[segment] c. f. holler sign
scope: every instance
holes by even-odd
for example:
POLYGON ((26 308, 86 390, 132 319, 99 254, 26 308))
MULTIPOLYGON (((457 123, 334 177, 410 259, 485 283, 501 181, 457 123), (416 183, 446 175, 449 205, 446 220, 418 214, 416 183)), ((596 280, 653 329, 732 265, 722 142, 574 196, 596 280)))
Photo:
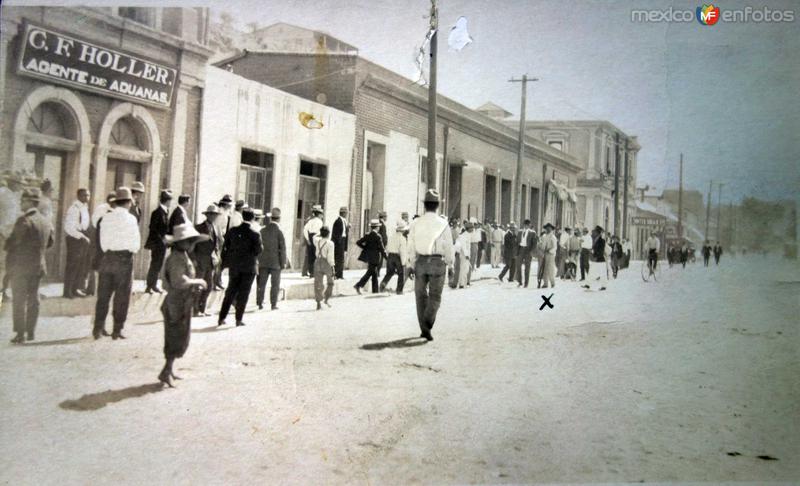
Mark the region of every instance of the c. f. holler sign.
POLYGON ((111 49, 103 47, 42 27, 26 22, 21 42, 19 57, 19 73, 78 88, 163 108, 170 106, 177 73, 175 69, 111 49))

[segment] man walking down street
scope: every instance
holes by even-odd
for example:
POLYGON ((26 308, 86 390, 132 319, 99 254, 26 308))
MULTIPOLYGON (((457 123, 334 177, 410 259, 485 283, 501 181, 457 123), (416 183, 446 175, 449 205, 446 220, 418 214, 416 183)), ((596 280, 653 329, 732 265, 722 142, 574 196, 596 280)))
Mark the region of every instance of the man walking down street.
POLYGON ((717 241, 716 244, 713 249, 714 257, 715 261, 715 265, 719 265, 719 263, 723 250, 721 245, 719 241, 717 241))
POLYGON ((523 227, 519 234, 517 261, 518 269, 518 286, 522 288, 523 284, 527 289, 529 282, 530 270, 533 252, 537 246, 538 238, 535 232, 530 229, 530 220, 526 219, 523 223, 523 227))
MULTIPOLYGON (((378 215, 378 219, 380 223, 379 229, 378 231, 382 241, 384 248, 388 245, 388 233, 386 225, 387 213, 384 211, 379 211, 378 215)), ((384 264, 385 256, 382 256, 377 268, 377 275, 379 279, 380 277, 381 270, 384 264)))
POLYGON ((580 281, 585 281, 589 272, 593 240, 589 232, 588 228, 584 228, 582 237, 580 255, 580 265, 581 277, 580 281))
POLYGON ((433 340, 431 332, 436 320, 441 301, 442 292, 448 267, 453 264, 453 243, 452 236, 448 230, 448 223, 445 218, 437 214, 440 199, 439 194, 435 189, 429 189, 423 200, 425 213, 412 223, 408 236, 410 264, 414 266, 415 280, 415 295, 417 315, 422 337, 429 341, 433 340))
POLYGON ((270 281, 270 302, 272 310, 278 310, 277 303, 279 295, 282 268, 286 267, 287 260, 285 239, 279 225, 281 214, 280 208, 274 207, 268 215, 264 226, 260 231, 264 249, 259 256, 259 264, 257 282, 257 296, 256 301, 259 309, 263 309, 266 286, 270 281))
POLYGON ((66 236, 66 261, 64 277, 63 297, 67 298, 86 297, 86 279, 88 275, 88 262, 90 246, 89 227, 91 223, 91 219, 88 208, 90 193, 86 188, 77 190, 77 199, 67 210, 63 225, 66 236))
POLYGON ((46 273, 45 251, 54 244, 53 227, 37 209, 40 199, 39 189, 29 189, 22 192, 20 207, 23 214, 17 220, 10 235, 5 241, 5 250, 8 256, 8 265, 6 269, 13 294, 12 309, 13 329, 16 334, 10 343, 19 344, 33 340, 39 312, 39 286, 41 279, 46 273))
POLYGON ((224 243, 222 257, 225 262, 223 266, 229 269, 229 277, 228 284, 219 314, 218 326, 224 325, 231 306, 235 302, 235 309, 236 327, 244 326, 243 316, 253 282, 257 274, 258 268, 258 257, 263 250, 263 246, 260 234, 254 231, 251 226, 255 215, 252 209, 246 207, 242 212, 242 223, 227 232, 224 243))
POLYGON ((544 227, 544 233, 541 238, 541 248, 543 256, 543 272, 542 274, 543 284, 542 288, 555 287, 555 280, 557 268, 556 265, 556 254, 559 243, 555 235, 553 234, 554 226, 547 222, 544 227))
POLYGON ((403 294, 404 282, 404 269, 408 264, 408 242, 405 233, 408 229, 407 225, 401 219, 396 226, 396 230, 388 239, 388 243, 386 250, 388 255, 387 260, 387 271, 380 285, 380 292, 385 291, 387 284, 396 273, 398 277, 396 292, 399 295, 403 294))
MULTIPOLYGON (((217 218, 215 224, 220 242, 224 242, 224 239, 230 226, 230 220, 232 209, 232 196, 225 194, 220 200, 218 205, 220 209, 220 214, 217 218)), ((221 257, 214 270, 214 290, 224 290, 225 288, 222 284, 222 274, 223 272, 222 261, 221 257)))
POLYGON ((168 221, 169 209, 169 205, 172 199, 172 194, 170 190, 162 190, 159 198, 160 202, 158 207, 151 213, 148 236, 144 247, 150 251, 150 263, 146 280, 146 293, 162 293, 158 286, 158 278, 164 262, 167 247, 165 238, 169 229, 168 221))
POLYGON ((206 312, 207 303, 213 284, 213 277, 214 269, 220 257, 219 251, 221 244, 215 225, 216 220, 220 214, 219 208, 215 204, 211 204, 203 213, 206 219, 194 227, 199 234, 208 236, 208 239, 200 239, 195 245, 191 255, 195 265, 196 277, 203 280, 207 285, 203 288, 199 288, 194 295, 195 299, 194 312, 195 316, 208 316, 212 314, 206 312))
POLYGON ((356 242, 357 246, 362 249, 359 260, 368 264, 367 270, 360 280, 354 287, 359 294, 369 280, 372 284, 372 293, 379 293, 378 278, 379 267, 382 261, 386 256, 385 248, 379 231, 381 223, 378 219, 373 219, 370 223, 371 231, 356 242))
POLYGON ((335 252, 335 279, 342 279, 343 275, 345 256, 347 250, 349 233, 349 224, 347 220, 348 212, 348 207, 341 207, 339 211, 339 215, 333 224, 331 239, 334 244, 335 252))
POLYGON ((322 226, 319 235, 315 236, 314 241, 316 255, 314 271, 314 284, 315 298, 318 310, 322 309, 321 304, 323 299, 327 307, 330 307, 329 300, 332 295, 334 285, 333 280, 333 276, 335 263, 334 252, 335 252, 334 243, 329 239, 330 231, 327 226, 322 226), (327 284, 323 283, 326 279, 327 284))
POLYGON ((493 269, 499 268, 503 255, 502 249, 505 232, 494 223, 492 226, 491 239, 491 265, 493 269))
POLYGON ((98 288, 93 333, 94 339, 99 339, 101 335, 108 335, 105 329, 105 322, 113 294, 113 339, 126 339, 122 332, 127 317, 130 300, 133 272, 133 258, 135 253, 139 251, 141 243, 138 224, 134 216, 129 212, 132 198, 130 188, 120 187, 116 192, 114 210, 103 217, 100 233, 100 244, 103 255, 99 268, 98 288))
MULTIPOLYGON (((601 226, 596 226, 592 233, 593 244, 592 249, 592 260, 590 264, 589 278, 590 282, 600 281, 600 290, 604 292, 608 283, 608 271, 605 254, 606 252, 606 242, 603 236, 603 230, 601 226)), ((590 285, 586 284, 582 288, 591 289, 590 285)))
POLYGON ((513 282, 514 280, 517 264, 517 257, 518 247, 516 226, 514 222, 511 222, 508 231, 504 234, 503 253, 504 267, 498 277, 501 282, 508 271, 508 282, 513 282))
POLYGON ((309 277, 314 278, 314 262, 316 257, 316 253, 313 242, 313 238, 318 234, 323 224, 323 208, 319 205, 314 205, 311 210, 312 214, 312 218, 306 223, 303 230, 303 234, 306 246, 306 260, 308 268, 309 277))

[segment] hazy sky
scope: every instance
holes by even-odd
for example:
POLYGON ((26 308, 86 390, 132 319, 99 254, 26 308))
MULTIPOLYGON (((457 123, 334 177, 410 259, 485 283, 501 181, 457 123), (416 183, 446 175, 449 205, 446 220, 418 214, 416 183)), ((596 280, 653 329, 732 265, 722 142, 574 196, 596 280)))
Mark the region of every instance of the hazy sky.
MULTIPOLYGON (((659 188, 677 187, 679 153, 685 154, 684 185, 707 192, 709 178, 724 182, 723 201, 750 195, 768 199, 796 198, 800 183, 800 2, 784 1, 750 2, 727 1, 719 5, 724 11, 750 7, 794 11, 794 23, 718 23, 710 27, 697 23, 640 23, 631 21, 631 9, 677 9, 694 11, 699 3, 679 1, 591 1, 539 0, 533 1, 440 0, 440 25, 445 33, 461 15, 467 17, 474 42, 460 52, 448 51, 444 35, 440 41, 439 92, 472 108, 491 100, 519 116, 520 85, 506 82, 524 73, 541 78, 529 88, 528 119, 605 119, 638 138, 642 147, 639 158, 639 182, 659 188)), ((254 21, 263 26, 281 21, 327 32, 359 48, 361 55, 409 78, 414 77, 414 53, 426 33, 429 0, 376 0, 260 1, 232 0, 208 4, 216 14, 225 9, 242 25, 254 21)), ((136 4, 164 5, 162 1, 136 4)))

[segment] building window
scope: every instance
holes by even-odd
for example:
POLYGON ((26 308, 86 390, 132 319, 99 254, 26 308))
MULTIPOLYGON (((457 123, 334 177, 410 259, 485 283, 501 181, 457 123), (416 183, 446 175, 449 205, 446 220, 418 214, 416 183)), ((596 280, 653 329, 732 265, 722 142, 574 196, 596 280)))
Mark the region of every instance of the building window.
POLYGON ((611 157, 610 146, 606 146, 606 152, 605 156, 606 166, 606 173, 607 175, 611 175, 611 171, 610 158, 611 157))
POLYGON ((244 200, 250 208, 259 209, 268 212, 272 204, 272 184, 274 165, 274 158, 273 154, 246 149, 242 149, 237 200, 244 200))
POLYGON ((119 7, 119 16, 151 27, 155 27, 155 13, 153 8, 141 7, 119 7))

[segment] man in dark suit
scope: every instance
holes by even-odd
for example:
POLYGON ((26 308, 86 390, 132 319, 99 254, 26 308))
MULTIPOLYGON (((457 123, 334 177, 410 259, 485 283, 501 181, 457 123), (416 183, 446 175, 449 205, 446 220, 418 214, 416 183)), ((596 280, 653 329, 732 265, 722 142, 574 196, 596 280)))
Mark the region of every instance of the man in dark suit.
POLYGON ((278 224, 280 220, 280 208, 273 208, 268 216, 269 220, 260 231, 264 251, 259 256, 259 264, 257 282, 257 304, 259 309, 263 309, 263 304, 267 282, 271 279, 270 296, 271 310, 277 310, 277 303, 279 292, 281 271, 287 264, 285 238, 278 224))
POLYGON ((258 271, 258 257, 263 250, 261 235, 251 227, 255 214, 251 208, 244 208, 242 212, 243 221, 239 226, 233 227, 226 233, 222 256, 224 262, 223 266, 228 268, 229 272, 228 284, 219 314, 218 325, 223 325, 231 306, 235 302, 236 326, 244 326, 242 319, 252 285, 258 271))
POLYGON ((339 216, 332 225, 332 234, 331 239, 334 244, 335 274, 335 279, 342 279, 344 266, 345 256, 347 249, 349 233, 349 225, 347 220, 348 212, 347 207, 340 207, 339 216))
POLYGON ((151 251, 151 255, 150 264, 146 280, 146 292, 150 293, 154 292, 161 293, 161 291, 158 287, 158 277, 164 262, 167 247, 165 239, 169 229, 168 222, 168 215, 169 205, 172 199, 172 194, 170 190, 162 190, 160 197, 160 204, 151 214, 149 225, 149 233, 145 244, 145 248, 151 251))
POLYGON ((215 204, 211 204, 203 213, 206 219, 202 222, 196 225, 195 228, 200 234, 209 235, 209 240, 199 241, 195 246, 192 255, 196 268, 196 277, 203 279, 206 283, 206 287, 200 290, 196 295, 196 299, 194 309, 196 316, 210 316, 206 311, 207 300, 213 286, 213 279, 214 269, 219 259, 220 238, 215 227, 215 222, 220 214, 219 208, 215 204))
POLYGON ((508 281, 513 283, 516 267, 518 246, 516 225, 512 222, 507 232, 505 233, 503 243, 503 259, 505 265, 498 278, 501 282, 508 271, 508 281))
POLYGON ((359 260, 368 264, 368 268, 364 275, 354 287, 359 294, 361 294, 361 289, 366 285, 367 281, 371 279, 372 285, 372 293, 379 293, 378 276, 378 271, 382 260, 387 257, 384 244, 379 231, 382 223, 377 219, 373 219, 370 224, 372 230, 355 243, 362 251, 359 260))
MULTIPOLYGON (((387 213, 384 211, 379 211, 378 216, 378 220, 380 224, 379 229, 379 234, 381 238, 384 248, 388 245, 388 234, 386 226, 387 213)), ((383 266, 384 261, 387 257, 383 256, 378 264, 377 271, 377 276, 380 277, 380 273, 383 266)))
POLYGON ((527 287, 529 283, 530 269, 533 253, 536 249, 538 242, 538 238, 534 230, 530 229, 530 220, 526 219, 523 223, 523 226, 518 235, 518 250, 517 254, 518 276, 518 286, 523 286, 527 287))
POLYGON ((23 343, 27 340, 34 340, 34 333, 38 318, 39 308, 39 286, 41 278, 46 272, 45 250, 53 245, 54 240, 52 226, 37 209, 40 199, 39 189, 29 189, 22 192, 20 208, 23 214, 18 218, 10 235, 5 242, 5 250, 8 256, 8 265, 7 269, 13 294, 13 328, 16 336, 10 341, 15 344, 23 343))
POLYGON ((191 223, 188 214, 189 205, 190 205, 191 196, 187 194, 183 194, 178 197, 178 204, 170 216, 168 224, 168 234, 172 234, 172 229, 176 226, 182 224, 191 223))

